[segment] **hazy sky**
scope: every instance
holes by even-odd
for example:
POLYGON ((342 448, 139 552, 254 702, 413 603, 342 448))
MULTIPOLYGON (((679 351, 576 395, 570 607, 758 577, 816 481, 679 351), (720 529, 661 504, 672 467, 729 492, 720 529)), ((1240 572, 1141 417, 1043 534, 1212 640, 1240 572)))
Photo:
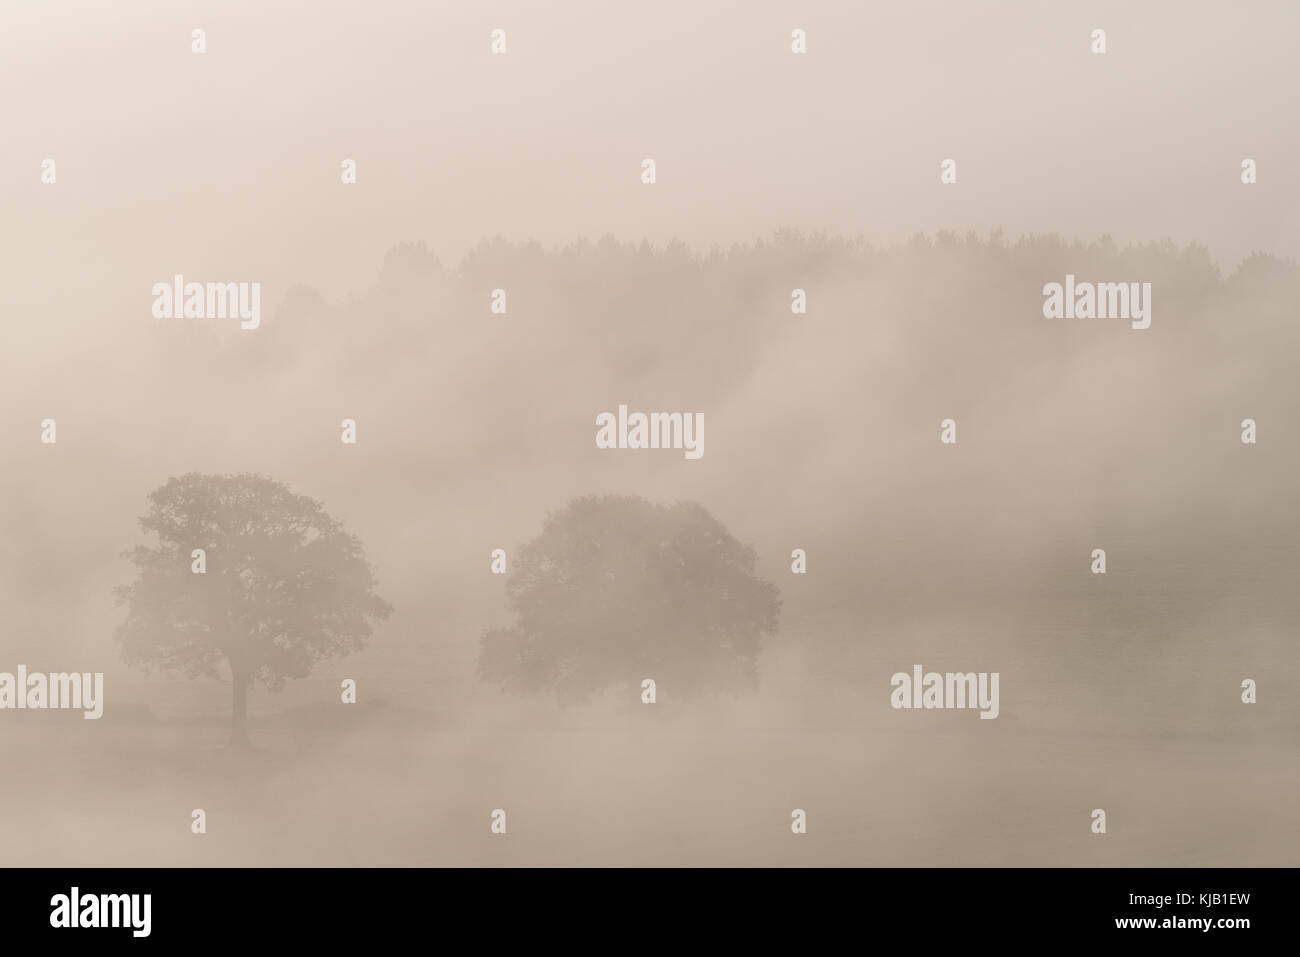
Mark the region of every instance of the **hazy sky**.
POLYGON ((271 289, 307 281, 332 297, 366 286, 385 250, 401 239, 422 239, 453 263, 476 240, 494 234, 559 243, 606 233, 660 243, 678 235, 696 246, 750 240, 785 225, 893 240, 940 229, 1030 231, 1203 242, 1226 269, 1253 250, 1300 256, 1295 50, 1300 8, 1288 2, 1001 3, 669 2, 275 3, 254 0, 112 3, 6 3, 0 16, 0 106, 6 147, 0 151, 0 214, 6 227, 4 281, 16 307, 55 308, 77 288, 102 297, 146 296, 153 280, 178 270, 260 280, 271 289), (1238 167, 1247 155, 1259 161, 1259 184, 1241 186, 1238 167), (656 158, 659 182, 651 189, 638 182, 642 158, 656 158), (50 156, 59 164, 56 188, 40 184, 40 162, 50 156), (939 161, 958 160, 958 185, 940 186, 939 161), (340 161, 358 160, 357 187, 339 184, 340 161), (507 30, 508 55, 490 55, 489 32, 507 30), (807 29, 809 53, 790 54, 790 31, 807 29), (1090 31, 1107 30, 1109 53, 1089 53, 1090 31), (190 53, 190 30, 207 29, 207 54, 190 53))

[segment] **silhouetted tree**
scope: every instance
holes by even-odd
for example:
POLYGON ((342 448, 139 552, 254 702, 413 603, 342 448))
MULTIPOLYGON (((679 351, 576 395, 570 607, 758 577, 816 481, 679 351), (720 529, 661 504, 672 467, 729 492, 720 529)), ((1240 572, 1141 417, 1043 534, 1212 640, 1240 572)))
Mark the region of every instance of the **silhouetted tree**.
POLYGON ((739 542, 701 506, 692 502, 663 507, 636 497, 587 496, 548 516, 540 536, 517 550, 506 586, 515 626, 486 632, 481 638, 480 676, 515 692, 554 692, 562 702, 580 701, 608 687, 637 686, 647 676, 673 698, 688 699, 708 691, 753 687, 757 681, 756 661, 764 636, 775 634, 781 606, 775 585, 754 577, 755 551, 739 542))
POLYGON ((316 502, 268 478, 247 474, 227 476, 192 474, 172 479, 149 495, 150 512, 139 520, 142 528, 158 537, 157 547, 137 546, 126 554, 139 571, 138 581, 114 590, 129 614, 115 633, 128 663, 153 663, 194 676, 217 676, 220 661, 228 662, 233 684, 232 745, 247 745, 246 704, 248 687, 256 680, 277 691, 287 678, 308 676, 317 660, 362 648, 376 621, 386 618, 392 609, 371 591, 375 583, 360 542, 316 502), (205 550, 206 572, 194 573, 192 551, 205 550))

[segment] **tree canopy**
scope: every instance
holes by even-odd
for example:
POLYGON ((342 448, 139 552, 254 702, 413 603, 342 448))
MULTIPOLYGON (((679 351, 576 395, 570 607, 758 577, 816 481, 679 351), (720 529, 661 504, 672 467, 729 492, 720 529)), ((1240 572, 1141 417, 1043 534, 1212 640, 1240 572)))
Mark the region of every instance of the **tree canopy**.
POLYGON ((515 625, 486 632, 481 639, 479 675, 511 692, 554 692, 562 702, 578 702, 611 687, 636 686, 647 676, 676 698, 691 699, 704 693, 749 688, 757 684, 757 658, 765 637, 776 634, 780 605, 776 586, 755 577, 756 552, 736 539, 700 505, 686 502, 664 507, 634 496, 587 496, 548 516, 540 535, 517 550, 506 586, 515 625))
POLYGON ((129 612, 115 633, 127 662, 153 664, 193 676, 217 676, 220 662, 228 663, 234 684, 234 736, 243 736, 244 692, 255 680, 278 690, 286 679, 308 676, 317 660, 361 649, 377 623, 392 611, 372 590, 376 584, 359 540, 328 515, 321 504, 263 476, 244 474, 225 476, 192 473, 169 481, 149 495, 150 510, 140 521, 141 528, 157 537, 157 545, 139 545, 126 554, 138 571, 138 580, 115 591, 129 612))

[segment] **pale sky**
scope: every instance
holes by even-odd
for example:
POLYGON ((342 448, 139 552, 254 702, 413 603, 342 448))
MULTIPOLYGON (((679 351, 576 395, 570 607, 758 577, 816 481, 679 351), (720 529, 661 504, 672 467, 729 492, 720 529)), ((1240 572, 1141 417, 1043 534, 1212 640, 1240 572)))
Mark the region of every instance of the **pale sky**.
POLYGON ((1300 8, 1287 2, 1001 3, 718 2, 407 3, 390 0, 288 4, 249 0, 115 4, 49 0, 0 10, 0 114, 5 118, 0 180, 5 289, 19 309, 69 309, 75 289, 114 302, 178 270, 260 280, 273 291, 304 281, 333 298, 366 287, 386 250, 401 240, 424 240, 448 262, 491 234, 558 244, 603 234, 661 243, 675 236, 696 247, 752 240, 783 226, 856 234, 884 243, 942 229, 1058 233, 1090 239, 1201 241, 1227 270, 1253 250, 1300 257, 1296 48, 1300 8), (1259 183, 1246 188, 1238 179, 1243 157, 1258 160, 1259 183), (57 186, 40 184, 40 163, 47 156, 58 162, 57 186), (957 159, 958 185, 940 186, 939 162, 957 159), (639 163, 649 156, 658 164, 658 184, 642 186, 639 163), (808 33, 808 54, 790 53, 790 32, 798 26, 808 33), (490 30, 507 30, 508 54, 489 54, 490 30), (358 161, 358 185, 339 184, 343 158, 358 161), (207 54, 190 53, 190 30, 207 30, 207 54), (1109 52, 1090 54, 1090 32, 1106 29, 1109 52))

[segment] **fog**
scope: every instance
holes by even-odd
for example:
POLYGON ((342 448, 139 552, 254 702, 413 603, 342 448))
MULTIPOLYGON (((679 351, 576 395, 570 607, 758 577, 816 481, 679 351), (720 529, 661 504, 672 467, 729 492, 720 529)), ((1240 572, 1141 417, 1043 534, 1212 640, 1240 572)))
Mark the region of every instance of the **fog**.
MULTIPOLYGON (((1293 7, 1257 2, 1230 16, 1211 3, 871 7, 852 3, 422 4, 394 1, 275 10, 250 2, 6 7, 0 32, 0 214, 8 339, 1 364, 0 670, 105 672, 105 714, 0 710, 0 860, 29 865, 1272 865, 1295 864, 1300 603, 1295 302, 1300 293, 1293 7), (126 664, 115 635, 150 493, 178 475, 259 473, 317 501, 362 543, 390 615, 357 653, 324 658, 277 692, 254 684, 247 699, 252 750, 230 748, 231 681, 126 664), (585 635, 625 676, 579 703, 504 691, 479 668, 483 635, 514 624, 508 586, 550 516, 588 495, 697 503, 754 556, 753 575, 778 591, 780 618, 755 661, 755 679, 683 697, 669 680, 643 705, 641 664, 656 638, 585 635), (1152 322, 1044 319, 1042 288, 1066 277, 1153 284, 1152 322), (1001 714, 891 708, 891 675, 926 670, 1001 673, 1001 714), (703 412, 706 453, 597 448, 595 416, 618 409, 703 412), (261 323, 155 317, 152 288, 179 273, 196 281, 261 282, 261 323), (957 159, 957 184, 940 184, 939 161, 957 159), (793 28, 808 30, 808 54, 790 54, 793 28), (508 54, 489 53, 496 27, 508 31, 508 54), (1090 833, 1092 809, 1107 810, 1108 833, 1090 833), (190 833, 192 809, 207 811, 208 833, 190 833), (207 53, 189 52, 193 28, 207 30, 207 53), (341 420, 356 420, 357 444, 340 443, 341 420), (506 550, 510 573, 491 573, 493 549, 506 550), (339 182, 343 159, 356 159, 357 184, 339 182), (807 290, 807 315, 790 312, 794 288, 807 290), (1258 183, 1240 182, 1245 157, 1258 161, 1258 183), (1107 550, 1107 574, 1091 574, 1093 549, 1107 550), (794 808, 807 811, 807 834, 790 833, 794 808), (57 183, 41 183, 42 159, 57 161, 57 183), (1242 444, 1243 419, 1258 422, 1258 443, 1242 444), (506 315, 489 311, 496 288, 508 291, 506 315), (508 811, 507 835, 489 829, 496 808, 508 811), (645 157, 657 160, 657 183, 640 182, 645 157), (1100 26, 1109 52, 1088 52, 1100 26)), ((705 673, 705 650, 669 661, 705 673)), ((626 617, 644 621, 633 581, 626 617)))

